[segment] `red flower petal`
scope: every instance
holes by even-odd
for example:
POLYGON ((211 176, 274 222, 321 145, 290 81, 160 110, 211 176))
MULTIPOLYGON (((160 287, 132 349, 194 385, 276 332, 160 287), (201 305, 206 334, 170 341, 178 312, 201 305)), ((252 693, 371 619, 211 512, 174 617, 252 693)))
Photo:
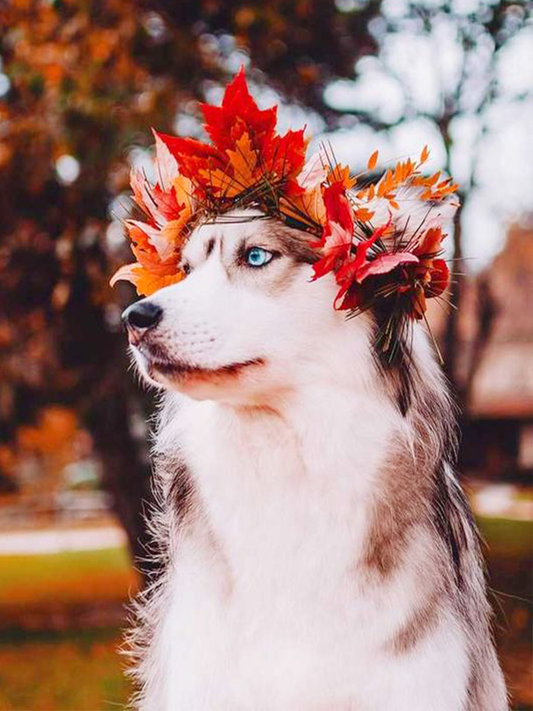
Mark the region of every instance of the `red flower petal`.
POLYGON ((439 227, 435 227, 427 230, 418 243, 413 249, 413 253, 421 257, 433 257, 440 253, 442 247, 441 245, 444 235, 439 227))
POLYGON ((351 206, 346 195, 346 189, 342 182, 338 181, 325 187, 323 192, 323 196, 328 222, 335 222, 342 226, 343 228, 353 232, 353 214, 351 206))
POLYGON ((450 275, 448 266, 443 259, 435 259, 433 262, 430 274, 431 278, 430 282, 425 289, 427 298, 437 297, 445 291, 448 285, 450 275))
POLYGON ((313 265, 314 273, 313 281, 338 267, 340 262, 344 261, 349 257, 352 244, 353 236, 352 232, 343 228, 342 226, 335 222, 329 222, 320 245, 322 249, 322 258, 313 265))
POLYGON ((367 261, 357 272, 356 279, 358 283, 362 283, 369 276, 389 273, 401 264, 419 262, 418 257, 408 252, 400 252, 396 253, 380 255, 371 261, 367 261))
POLYGON ((356 252, 355 264, 358 271, 367 261, 367 255, 368 251, 375 243, 379 239, 387 232, 391 222, 391 217, 389 217, 389 221, 384 225, 374 231, 374 233, 366 240, 361 242, 357 245, 356 252))
POLYGON ((320 260, 313 264, 313 268, 314 274, 312 278, 312 282, 319 278, 334 270, 340 261, 346 258, 350 245, 338 245, 329 249, 320 260))
POLYGON ((334 307, 337 311, 356 307, 358 299, 355 295, 358 292, 355 288, 355 294, 350 293, 351 286, 356 285, 355 278, 358 267, 355 260, 344 264, 338 271, 336 275, 336 282, 341 286, 335 298, 334 307))
POLYGON ((363 299, 361 293, 358 288, 351 288, 348 292, 346 289, 342 288, 338 293, 335 299, 334 304, 335 310, 353 310, 363 305, 363 299))

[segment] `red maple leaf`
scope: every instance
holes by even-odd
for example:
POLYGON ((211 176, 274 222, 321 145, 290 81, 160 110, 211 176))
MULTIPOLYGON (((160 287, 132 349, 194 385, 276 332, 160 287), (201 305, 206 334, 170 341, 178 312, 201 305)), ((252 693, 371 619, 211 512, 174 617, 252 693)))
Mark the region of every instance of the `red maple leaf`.
POLYGON ((216 147, 221 151, 234 148, 236 142, 246 130, 249 134, 258 151, 264 152, 268 143, 274 137, 277 118, 277 106, 264 110, 260 110, 248 90, 244 69, 242 67, 234 79, 226 88, 221 107, 217 107, 206 104, 201 105, 205 120, 205 129, 216 147))
POLYGON ((296 180, 303 167, 305 160, 306 142, 303 131, 289 131, 281 137, 276 133, 277 107, 260 110, 248 90, 244 69, 242 67, 232 82, 227 86, 221 106, 202 105, 205 122, 204 128, 213 142, 209 144, 190 138, 181 138, 157 133, 177 162, 180 173, 191 180, 200 196, 210 195, 220 199, 231 198, 265 180, 288 195, 297 194, 302 191, 296 180), (242 173, 236 166, 243 161, 253 166, 244 179, 242 173))
POLYGON ((200 170, 214 170, 225 166, 225 158, 215 147, 192 138, 185 138, 159 133, 155 134, 162 140, 176 160, 178 165, 180 174, 188 178, 196 184, 198 175, 200 170))

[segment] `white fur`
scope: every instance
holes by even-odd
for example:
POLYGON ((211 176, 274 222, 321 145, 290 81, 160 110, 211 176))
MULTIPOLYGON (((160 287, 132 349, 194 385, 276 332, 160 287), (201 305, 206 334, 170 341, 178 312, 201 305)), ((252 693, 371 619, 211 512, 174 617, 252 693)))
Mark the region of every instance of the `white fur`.
MULTIPOLYGON (((375 580, 362 566, 373 503, 383 484, 380 474, 396 444, 413 447, 413 427, 405 421, 377 376, 370 346, 370 323, 364 315, 349 322, 332 308, 335 286, 329 277, 310 284, 311 268, 305 264, 289 272, 282 290, 272 285, 286 268, 282 257, 261 273, 231 266, 233 244, 247 235, 253 238, 260 222, 201 226, 188 245, 184 256, 194 268, 186 280, 151 297, 165 311, 152 338, 170 359, 209 370, 261 358, 266 365, 226 378, 173 377, 150 370, 150 340, 136 352, 140 366, 152 382, 164 386, 168 391, 156 443, 156 453, 179 452, 193 478, 197 503, 179 532, 170 525, 170 569, 147 614, 157 617, 139 672, 144 688, 140 709, 148 711, 458 711, 465 709, 468 678, 468 638, 462 625, 444 601, 437 626, 409 653, 392 654, 388 644, 440 582, 434 542, 422 528, 410 541, 404 561, 388 579, 375 580), (205 243, 222 236, 210 257, 205 258, 205 243)), ((423 376, 438 384, 435 366, 423 334, 416 332, 413 347, 423 376)))
POLYGON ((382 590, 368 589, 356 572, 366 528, 366 507, 387 436, 391 435, 393 414, 363 398, 353 403, 342 393, 317 389, 292 407, 289 415, 238 416, 223 405, 183 402, 177 436, 199 484, 212 537, 191 535, 182 545, 179 566, 171 578, 173 596, 165 615, 167 642, 155 664, 166 666, 165 688, 156 708, 165 709, 392 709, 404 710, 461 709, 464 700, 465 674, 463 633, 456 623, 444 618, 437 633, 413 657, 394 659, 385 651, 387 641, 408 617, 426 583, 415 555, 423 540, 412 551, 412 561, 382 590))

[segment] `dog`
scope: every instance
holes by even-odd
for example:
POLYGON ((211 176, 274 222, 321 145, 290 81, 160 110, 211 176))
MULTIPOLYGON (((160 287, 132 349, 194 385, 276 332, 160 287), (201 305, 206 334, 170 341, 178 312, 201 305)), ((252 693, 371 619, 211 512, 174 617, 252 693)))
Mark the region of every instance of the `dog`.
POLYGON ((134 706, 143 711, 504 711, 509 705, 492 638, 491 619, 477 534, 472 516, 453 470, 456 446, 454 407, 424 328, 413 323, 405 368, 385 367, 374 348, 380 315, 371 310, 351 319, 331 307, 336 288, 332 276, 312 281, 312 267, 317 258, 306 234, 250 208, 199 223, 183 248, 182 267, 188 278, 130 306, 123 314, 133 355, 143 379, 161 391, 162 399, 154 441, 155 484, 159 504, 151 523, 162 571, 136 602, 137 621, 132 634, 135 676, 140 690, 134 706))

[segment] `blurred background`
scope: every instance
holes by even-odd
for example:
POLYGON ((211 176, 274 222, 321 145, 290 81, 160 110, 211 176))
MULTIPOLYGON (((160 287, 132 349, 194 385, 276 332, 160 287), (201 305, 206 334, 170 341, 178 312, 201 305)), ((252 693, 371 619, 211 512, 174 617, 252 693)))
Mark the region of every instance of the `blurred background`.
POLYGON ((281 129, 306 127, 313 146, 329 140, 338 159, 359 170, 377 147, 384 165, 419 152, 427 142, 433 155, 428 170, 446 169, 460 182, 462 203, 448 251, 456 273, 449 312, 434 308, 430 316, 463 417, 460 471, 485 539, 497 637, 514 709, 533 709, 531 641, 533 514, 533 26, 526 2, 519 0, 13 0, 0 4, 0 705, 1 711, 100 711, 122 707, 130 693, 117 650, 125 620, 124 601, 143 584, 146 535, 142 517, 150 502, 146 424, 154 405, 129 372, 119 313, 136 295, 127 283, 112 291, 107 282, 117 267, 131 259, 121 223, 131 207, 127 177, 133 164, 152 172, 150 126, 165 132, 203 136, 197 100, 220 101, 224 84, 245 64, 254 94, 262 108, 279 102, 281 129))

